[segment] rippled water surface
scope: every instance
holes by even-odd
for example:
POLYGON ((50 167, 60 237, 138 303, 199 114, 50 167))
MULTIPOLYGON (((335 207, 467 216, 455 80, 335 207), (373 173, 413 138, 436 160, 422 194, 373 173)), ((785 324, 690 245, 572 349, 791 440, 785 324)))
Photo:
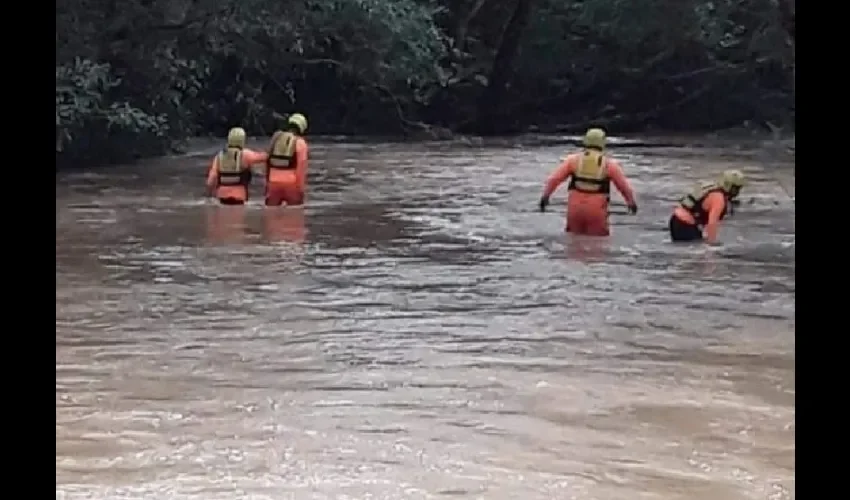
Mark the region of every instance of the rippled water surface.
POLYGON ((248 207, 218 207, 201 198, 206 157, 187 156, 122 169, 57 176, 56 404, 57 498, 140 499, 601 499, 788 499, 794 497, 795 402, 795 207, 778 166, 705 150, 616 148, 641 199, 638 216, 613 215, 614 234, 606 240, 563 236, 562 188, 550 214, 534 211, 543 180, 570 147, 550 144, 315 144, 309 205, 305 210, 265 209, 256 198, 248 207), (668 244, 665 228, 673 202, 692 181, 730 167, 740 167, 752 176, 744 207, 722 229, 720 250, 668 244))

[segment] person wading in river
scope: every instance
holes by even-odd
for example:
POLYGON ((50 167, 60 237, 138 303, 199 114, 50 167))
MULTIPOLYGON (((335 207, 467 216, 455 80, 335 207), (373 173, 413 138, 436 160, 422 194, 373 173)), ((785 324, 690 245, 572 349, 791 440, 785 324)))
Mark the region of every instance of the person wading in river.
POLYGON ((231 128, 228 134, 226 148, 217 154, 213 159, 209 168, 206 182, 208 195, 216 197, 223 205, 243 205, 249 198, 249 188, 252 178, 251 166, 266 161, 267 154, 245 148, 246 132, 242 127, 231 128))
POLYGON ((609 216, 610 186, 612 182, 625 200, 630 214, 636 214, 638 209, 633 191, 619 162, 604 154, 606 135, 603 129, 591 128, 586 133, 583 140, 583 151, 568 155, 558 169, 548 178, 539 202, 540 211, 545 212, 551 194, 564 182, 569 178, 566 223, 566 232, 594 236, 606 236, 610 235, 609 216))
POLYGON ((284 203, 288 206, 299 206, 304 204, 307 184, 308 152, 308 146, 306 141, 303 137, 308 125, 306 117, 298 112, 288 118, 285 128, 274 133, 270 143, 266 165, 266 191, 265 206, 279 206, 284 203))
POLYGON ((731 215, 734 206, 745 182, 745 175, 740 170, 727 170, 722 173, 719 180, 699 183, 693 190, 682 198, 675 208, 669 222, 670 237, 673 242, 684 242, 705 241, 711 244, 716 243, 719 230, 720 222, 727 214, 731 215))

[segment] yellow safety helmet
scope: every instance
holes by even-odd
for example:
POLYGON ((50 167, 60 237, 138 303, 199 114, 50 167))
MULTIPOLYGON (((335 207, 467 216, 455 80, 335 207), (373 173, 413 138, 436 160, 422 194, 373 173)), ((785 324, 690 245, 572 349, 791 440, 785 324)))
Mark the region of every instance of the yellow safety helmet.
POLYGON ((246 140, 246 133, 244 129, 240 127, 234 127, 229 130, 227 138, 227 147, 240 148, 244 148, 246 140))
POLYGON ((745 175, 739 170, 731 169, 729 170, 725 170, 721 175, 719 184, 725 192, 737 195, 738 191, 745 185, 745 175))
POLYGON ((287 121, 287 124, 291 124, 298 128, 300 134, 304 134, 308 127, 308 123, 306 118, 303 114, 299 113, 295 113, 290 115, 287 121))
POLYGON ((606 141, 606 134, 604 130, 600 128, 589 128, 584 136, 583 143, 584 147, 589 148, 595 148, 601 150, 605 149, 606 141))

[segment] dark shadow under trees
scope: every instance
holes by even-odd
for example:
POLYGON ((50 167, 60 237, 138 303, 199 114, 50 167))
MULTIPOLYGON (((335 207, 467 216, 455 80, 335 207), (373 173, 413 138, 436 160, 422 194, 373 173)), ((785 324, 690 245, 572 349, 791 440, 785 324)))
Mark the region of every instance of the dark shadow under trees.
POLYGON ((292 109, 308 113, 313 133, 388 134, 442 130, 495 134, 521 132, 532 126, 545 130, 579 130, 589 124, 606 125, 620 132, 651 129, 712 130, 748 122, 764 126, 794 128, 794 0, 511 0, 345 0, 274 2, 216 0, 69 0, 57 4, 56 128, 57 168, 70 164, 116 163, 166 152, 189 136, 222 133, 239 123, 255 134, 268 134, 292 109))

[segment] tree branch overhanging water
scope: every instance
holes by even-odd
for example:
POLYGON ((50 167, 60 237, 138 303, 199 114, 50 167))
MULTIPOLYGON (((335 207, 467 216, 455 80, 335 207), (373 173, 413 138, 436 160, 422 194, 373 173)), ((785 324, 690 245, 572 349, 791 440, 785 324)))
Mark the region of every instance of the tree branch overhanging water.
POLYGON ((597 0, 496 2, 484 0, 348 0, 279 2, 188 0, 71 0, 57 4, 56 131, 57 166, 116 162, 166 152, 189 136, 221 133, 238 123, 254 134, 270 134, 286 113, 296 110, 309 113, 313 133, 381 134, 445 130, 498 134, 520 132, 534 126, 541 130, 574 129, 601 123, 623 132, 649 128, 690 131, 718 129, 746 122, 786 129, 794 126, 795 10, 794 0, 597 0))

